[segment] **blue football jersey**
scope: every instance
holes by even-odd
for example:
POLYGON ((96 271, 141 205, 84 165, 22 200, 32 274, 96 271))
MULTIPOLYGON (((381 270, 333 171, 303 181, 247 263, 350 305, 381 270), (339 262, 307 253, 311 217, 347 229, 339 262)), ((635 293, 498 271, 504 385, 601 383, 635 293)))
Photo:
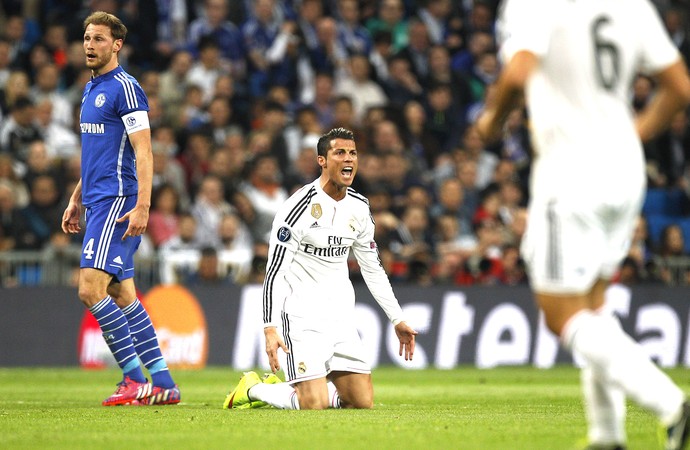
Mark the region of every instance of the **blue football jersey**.
POLYGON ((149 128, 148 117, 144 116, 149 109, 146 95, 134 77, 128 74, 119 65, 116 69, 95 78, 87 83, 82 99, 80 119, 82 154, 81 176, 82 180, 82 202, 86 207, 108 198, 135 195, 138 193, 135 154, 127 133, 149 128))

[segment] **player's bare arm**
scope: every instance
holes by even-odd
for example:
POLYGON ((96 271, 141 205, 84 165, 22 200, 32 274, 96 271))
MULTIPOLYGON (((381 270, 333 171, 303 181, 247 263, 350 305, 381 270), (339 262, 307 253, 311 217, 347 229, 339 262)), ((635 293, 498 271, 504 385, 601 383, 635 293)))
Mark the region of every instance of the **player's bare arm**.
POLYGON ((279 335, 276 327, 266 327, 264 328, 266 351, 269 361, 269 366, 273 373, 276 373, 280 369, 280 365, 278 355, 278 348, 282 349, 286 353, 290 352, 288 348, 279 335))
POLYGON ((71 234, 75 234, 80 232, 81 230, 79 223, 81 211, 81 202, 82 182, 80 178, 70 198, 68 205, 64 211, 61 226, 64 233, 71 234))
POLYGON ((411 328, 406 322, 402 321, 397 324, 394 328, 400 343, 399 355, 404 357, 406 361, 411 361, 413 358, 415 346, 415 336, 419 333, 411 328))
POLYGON ((134 208, 118 219, 117 222, 123 222, 129 220, 128 230, 123 234, 123 240, 129 236, 138 236, 143 235, 146 230, 148 223, 151 200, 153 169, 150 129, 144 129, 131 134, 129 137, 131 143, 136 153, 136 165, 138 184, 138 193, 137 202, 134 208))
POLYGON ((513 56, 502 72, 496 84, 496 94, 494 100, 487 105, 484 111, 477 120, 477 130, 484 139, 490 142, 500 138, 501 130, 507 116, 519 103, 523 95, 525 86, 530 75, 540 62, 536 55, 527 51, 520 51, 513 56))
POLYGON ((690 103, 690 79, 688 75, 688 69, 681 59, 655 76, 659 84, 658 91, 648 106, 636 117, 636 127, 641 140, 645 142, 651 139, 663 131, 668 125, 675 114, 690 103))

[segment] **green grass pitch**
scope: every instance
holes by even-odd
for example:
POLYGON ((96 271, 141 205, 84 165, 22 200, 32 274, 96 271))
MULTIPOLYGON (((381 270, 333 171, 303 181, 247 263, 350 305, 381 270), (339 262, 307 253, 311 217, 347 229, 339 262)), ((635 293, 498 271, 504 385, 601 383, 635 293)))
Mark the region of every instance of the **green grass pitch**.
MULTIPOLYGON (((274 409, 222 410, 221 405, 226 393, 239 379, 240 373, 227 368, 213 367, 198 371, 175 371, 174 375, 182 390, 182 404, 171 406, 147 407, 101 407, 100 402, 112 392, 120 376, 116 370, 90 371, 73 368, 0 368, 0 449, 185 449, 425 449, 579 449, 585 442, 585 424, 581 401, 578 370, 570 366, 543 370, 527 367, 511 367, 483 370, 467 367, 444 371, 438 370, 408 371, 396 368, 379 368, 374 371, 375 406, 373 410, 282 411, 274 409)), ((650 414, 633 405, 629 405, 627 426, 629 450, 658 448, 656 421, 650 414)), ((686 368, 666 371, 686 392, 690 391, 686 368)))

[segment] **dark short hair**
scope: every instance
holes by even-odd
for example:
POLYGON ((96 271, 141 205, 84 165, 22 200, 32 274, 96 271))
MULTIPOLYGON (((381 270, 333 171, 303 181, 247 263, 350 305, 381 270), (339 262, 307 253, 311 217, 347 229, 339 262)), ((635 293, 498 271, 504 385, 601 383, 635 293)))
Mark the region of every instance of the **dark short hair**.
POLYGON ((350 140, 354 141, 354 136, 353 132, 347 129, 341 127, 332 129, 327 133, 321 136, 320 137, 317 144, 317 155, 326 157, 328 151, 331 147, 332 140, 337 139, 341 139, 350 140))
POLYGON ((89 24, 98 25, 106 25, 110 30, 112 35, 115 40, 120 39, 124 41, 128 31, 126 27, 119 18, 112 14, 102 11, 97 11, 88 16, 82 24, 85 31, 89 24))

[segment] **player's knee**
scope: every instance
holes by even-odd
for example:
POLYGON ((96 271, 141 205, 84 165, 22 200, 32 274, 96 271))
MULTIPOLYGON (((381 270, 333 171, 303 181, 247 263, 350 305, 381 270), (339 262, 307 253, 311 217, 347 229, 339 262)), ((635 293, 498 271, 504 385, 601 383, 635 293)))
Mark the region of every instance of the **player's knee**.
POLYGON ((78 296, 81 301, 86 307, 90 307, 94 305, 104 298, 105 296, 101 295, 98 289, 97 289, 91 284, 84 283, 79 285, 78 292, 78 296))
POLYGON ((370 396, 363 396, 350 400, 346 400, 341 397, 340 402, 341 408, 346 409, 372 409, 374 405, 373 402, 373 398, 370 396))

